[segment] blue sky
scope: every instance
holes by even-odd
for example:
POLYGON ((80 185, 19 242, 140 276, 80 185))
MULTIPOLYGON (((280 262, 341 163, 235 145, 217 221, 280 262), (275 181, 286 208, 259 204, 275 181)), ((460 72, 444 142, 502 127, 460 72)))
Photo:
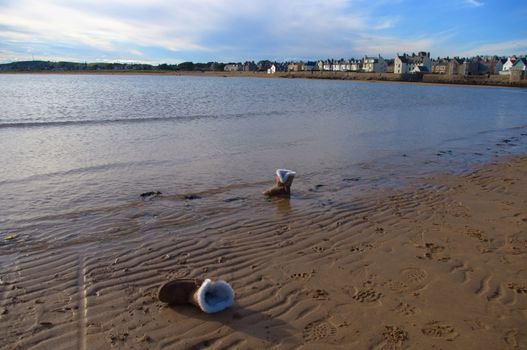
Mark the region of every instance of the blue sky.
POLYGON ((281 60, 347 58, 379 54, 392 58, 397 52, 430 51, 432 56, 454 56, 527 54, 527 2, 507 0, 434 0, 430 1, 398 0, 269 0, 263 1, 241 0, 68 0, 0 0, 0 62, 32 59, 86 61, 123 61, 153 63, 178 63, 184 61, 205 62, 210 61, 281 60))

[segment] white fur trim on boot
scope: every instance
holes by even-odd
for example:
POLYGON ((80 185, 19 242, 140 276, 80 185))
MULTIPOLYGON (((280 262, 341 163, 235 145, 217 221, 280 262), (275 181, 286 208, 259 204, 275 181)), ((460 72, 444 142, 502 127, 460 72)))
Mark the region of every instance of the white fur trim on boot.
POLYGON ((294 177, 296 174, 296 172, 294 171, 289 170, 285 169, 277 169, 276 174, 279 178, 281 183, 286 183, 286 182, 290 176, 294 177))
POLYGON ((213 281, 209 279, 206 279, 195 293, 194 298, 203 312, 209 313, 213 313, 221 311, 233 305, 234 301, 234 291, 228 283, 222 280, 213 281))

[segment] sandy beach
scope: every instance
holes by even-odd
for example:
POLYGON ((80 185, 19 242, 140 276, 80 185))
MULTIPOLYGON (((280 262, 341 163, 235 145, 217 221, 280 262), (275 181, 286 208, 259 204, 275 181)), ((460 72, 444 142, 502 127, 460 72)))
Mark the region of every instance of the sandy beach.
MULTIPOLYGON (((5 349, 264 349, 521 349, 527 346, 527 157, 513 157, 480 167, 464 176, 440 175, 418 179, 409 186, 395 190, 377 189, 350 200, 335 192, 335 203, 320 206, 319 210, 303 210, 291 200, 280 199, 267 202, 270 210, 258 210, 248 217, 226 208, 211 208, 203 221, 177 215, 163 219, 175 229, 171 232, 157 230, 155 221, 137 233, 123 232, 112 239, 70 240, 27 243, 19 237, 3 237, 0 279, 0 342, 5 349), (221 277, 231 283, 236 293, 236 304, 229 310, 211 316, 192 306, 169 307, 156 300, 157 287, 169 278, 221 277)), ((155 201, 138 204, 137 210, 145 212, 155 201)))
POLYGON ((0 350, 527 350, 527 29, 527 4, 479 0, 437 1, 406 1, 404 5, 371 1, 114 1, 0 0, 0 350))

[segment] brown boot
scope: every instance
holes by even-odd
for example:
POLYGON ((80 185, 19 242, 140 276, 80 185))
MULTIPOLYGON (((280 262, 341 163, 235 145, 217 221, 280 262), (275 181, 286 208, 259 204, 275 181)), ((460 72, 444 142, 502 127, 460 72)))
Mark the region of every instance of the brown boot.
POLYGON ((187 304, 192 301, 192 296, 201 285, 203 282, 203 280, 193 279, 176 279, 168 282, 164 284, 159 288, 158 295, 159 300, 170 305, 178 305, 187 304))
POLYGON ((231 286, 226 282, 222 280, 217 280, 213 281, 209 279, 202 280, 182 279, 167 282, 161 286, 158 292, 158 297, 160 301, 173 305, 192 304, 198 307, 204 312, 209 313, 213 313, 221 311, 231 306, 234 302, 234 292, 231 286))
POLYGON ((277 169, 275 177, 275 185, 263 192, 264 195, 271 196, 284 196, 289 197, 291 192, 291 187, 294 177, 297 174, 293 171, 282 169, 277 169))

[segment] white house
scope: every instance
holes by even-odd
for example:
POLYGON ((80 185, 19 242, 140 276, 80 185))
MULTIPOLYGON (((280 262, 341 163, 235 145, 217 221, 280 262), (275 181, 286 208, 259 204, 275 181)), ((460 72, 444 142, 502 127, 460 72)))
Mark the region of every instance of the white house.
POLYGON ((232 72, 235 71, 242 71, 243 69, 243 65, 239 64, 226 64, 224 67, 224 71, 232 72))
POLYGON ((324 71, 360 71, 362 67, 362 63, 361 60, 354 60, 356 59, 348 60, 344 60, 338 61, 331 59, 332 60, 318 61, 316 64, 319 70, 324 71))
POLYGON ((510 70, 516 62, 517 58, 516 56, 510 56, 504 64, 503 64, 501 72, 504 72, 500 74, 508 74, 510 70))
POLYGON ((352 71, 360 71, 361 69, 361 62, 357 60, 352 60, 351 62, 350 60, 350 65, 349 70, 352 71))
POLYGON ((397 55, 396 56, 394 62, 394 73, 397 74, 405 74, 409 72, 409 62, 406 55, 401 56, 397 55))
POLYGON ((324 61, 323 64, 323 69, 321 70, 328 71, 332 70, 332 65, 334 64, 330 61, 324 61))
POLYGON ((303 70, 303 63, 301 62, 299 63, 292 63, 288 64, 287 69, 288 72, 296 71, 297 72, 303 70))
POLYGON ((516 70, 525 71, 527 70, 527 59, 525 58, 518 58, 515 62, 512 68, 512 69, 516 70))
POLYGON ((269 68, 267 70, 267 74, 275 74, 276 72, 276 67, 274 64, 269 68))
POLYGON ((362 70, 365 72, 369 72, 382 73, 386 71, 386 67, 384 59, 379 55, 377 56, 379 57, 371 57, 365 56, 363 63, 362 70))
POLYGON ((341 59, 341 60, 333 62, 332 69, 334 71, 338 71, 345 72, 351 69, 350 68, 349 60, 347 60, 341 59))
POLYGON ((432 62, 430 58, 430 52, 419 52, 413 59, 413 63, 418 66, 426 68, 427 71, 430 72, 432 71, 432 62))
POLYGON ((422 72, 420 73, 428 72, 432 72, 432 62, 430 58, 430 53, 422 51, 417 54, 412 53, 411 57, 410 55, 403 54, 403 56, 396 55, 394 62, 394 73, 399 74, 411 73, 422 72))

